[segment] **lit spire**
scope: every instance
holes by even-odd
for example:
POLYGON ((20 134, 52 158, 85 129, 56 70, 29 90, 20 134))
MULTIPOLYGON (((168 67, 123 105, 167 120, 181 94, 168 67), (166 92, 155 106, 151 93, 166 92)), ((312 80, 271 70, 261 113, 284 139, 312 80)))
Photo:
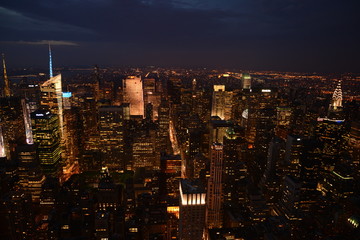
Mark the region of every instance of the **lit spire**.
POLYGON ((338 83, 338 84, 333 94, 332 99, 331 106, 335 111, 338 107, 342 107, 342 96, 341 79, 338 83))
POLYGON ((2 128, 0 125, 0 158, 4 158, 6 157, 5 148, 4 140, 3 137, 2 128))
POLYGON ((5 86, 4 84, 4 96, 6 97, 10 97, 11 95, 9 83, 9 81, 6 70, 5 57, 4 53, 3 55, 2 53, 3 63, 3 74, 5 86))
POLYGON ((51 49, 50 42, 49 43, 49 74, 51 79, 53 76, 52 61, 51 49))

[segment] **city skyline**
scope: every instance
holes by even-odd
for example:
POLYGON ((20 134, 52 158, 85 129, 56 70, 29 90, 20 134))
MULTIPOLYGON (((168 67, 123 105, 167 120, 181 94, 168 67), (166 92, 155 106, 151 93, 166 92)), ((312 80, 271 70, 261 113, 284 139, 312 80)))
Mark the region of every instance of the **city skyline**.
POLYGON ((353 1, 317 0, 81 0, 19 0, 0 4, 0 20, 2 64, 0 82, 0 239, 19 240, 29 239, 46 240, 238 240, 354 240, 360 237, 360 77, 359 66, 360 16, 357 12, 360 3, 353 1))

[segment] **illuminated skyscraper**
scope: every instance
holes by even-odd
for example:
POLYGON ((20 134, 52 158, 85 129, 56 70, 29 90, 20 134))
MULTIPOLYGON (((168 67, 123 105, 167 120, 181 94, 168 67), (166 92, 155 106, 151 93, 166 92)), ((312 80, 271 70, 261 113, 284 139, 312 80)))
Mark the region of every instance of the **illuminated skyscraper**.
POLYGON ((193 79, 192 82, 192 89, 193 93, 196 92, 196 87, 197 83, 196 79, 193 79))
POLYGON ((138 135, 134 137, 132 149, 133 155, 132 165, 134 170, 138 168, 146 168, 150 170, 157 169, 159 169, 160 165, 159 158, 155 151, 155 132, 153 131, 145 132, 147 131, 143 131, 138 133, 138 135))
POLYGON ((277 126, 285 127, 289 127, 291 119, 291 116, 292 112, 290 107, 278 107, 276 108, 277 112, 277 126))
POLYGON ((219 118, 213 117, 209 123, 209 127, 210 133, 209 137, 210 147, 211 148, 212 143, 216 142, 222 144, 224 140, 224 137, 226 134, 227 129, 234 126, 233 122, 229 121, 221 120, 217 119, 219 118))
POLYGON ((3 70, 4 86, 4 95, 5 97, 9 97, 11 96, 10 85, 6 70, 5 57, 4 53, 3 55, 2 53, 3 61, 3 70))
POLYGON ((144 116, 144 105, 143 92, 143 88, 142 81, 140 76, 130 76, 123 80, 124 101, 125 102, 130 103, 130 115, 144 116))
POLYGON ((58 176, 60 172, 61 156, 60 136, 59 127, 59 123, 58 116, 46 110, 37 110, 31 114, 34 142, 38 147, 38 154, 40 163, 43 169, 44 173, 49 174, 54 176, 58 176))
POLYGON ((151 73, 148 73, 143 80, 143 83, 144 101, 147 107, 150 103, 152 106, 151 112, 147 111, 151 109, 148 108, 146 111, 150 113, 151 113, 151 119, 149 120, 154 120, 158 118, 158 109, 161 102, 161 95, 159 91, 160 90, 158 84, 159 81, 157 80, 158 78, 155 74, 151 73))
POLYGON ((63 130, 64 125, 63 120, 63 108, 62 89, 62 85, 61 74, 51 78, 40 86, 41 94, 42 92, 41 101, 41 105, 43 106, 47 106, 53 114, 54 114, 58 115, 59 119, 60 128, 61 134, 62 136, 64 133, 64 128, 63 130))
POLYGON ((319 118, 315 130, 315 137, 321 142, 322 146, 322 153, 325 158, 331 162, 331 165, 340 159, 339 157, 341 153, 344 149, 346 144, 345 138, 347 133, 346 124, 345 120, 329 119, 327 118, 323 119, 319 118))
POLYGON ((246 169, 245 165, 242 161, 239 149, 240 149, 243 143, 241 136, 241 130, 244 129, 229 127, 225 132, 223 149, 224 153, 223 174, 223 189, 224 203, 237 204, 240 199, 244 199, 245 189, 244 190, 245 185, 246 169))
POLYGON ((17 147, 18 169, 19 182, 22 187, 26 192, 31 194, 32 200, 36 202, 40 200, 41 187, 45 180, 45 177, 42 172, 40 168, 40 164, 39 160, 37 156, 36 147, 33 143, 33 145, 24 144, 26 145, 21 145, 17 147))
POLYGON ((225 85, 214 85, 214 88, 212 100, 212 107, 211 116, 216 116, 220 117, 221 120, 229 120, 231 117, 232 103, 232 99, 233 93, 231 92, 226 92, 225 89, 225 85))
POLYGON ((339 81, 337 86, 332 96, 331 103, 330 102, 327 118, 333 121, 337 121, 344 120, 344 118, 342 108, 342 102, 343 98, 341 86, 341 81, 339 81))
POLYGON ((242 78, 241 76, 243 89, 250 89, 251 87, 251 77, 249 73, 242 73, 242 78))
POLYGON ((201 181, 198 180, 182 179, 180 181, 180 209, 179 232, 179 240, 189 240, 202 239, 204 229, 205 217, 205 203, 206 195, 204 187, 201 185, 201 181))
POLYGON ((206 226, 208 229, 215 228, 221 228, 223 219, 223 186, 222 182, 223 168, 223 145, 219 143, 213 143, 210 150, 211 157, 210 168, 210 176, 208 182, 207 194, 206 219, 206 226))
POLYGON ((0 98, 0 125, 2 128, 2 132, 4 143, 5 149, 5 153, 9 158, 14 152, 14 148, 10 144, 17 142, 18 139, 25 139, 24 124, 24 118, 21 103, 21 99, 16 97, 10 96, 12 97, 0 98))
POLYGON ((304 150, 303 149, 303 138, 299 136, 292 135, 288 135, 286 144, 285 159, 285 163, 287 166, 287 174, 292 176, 299 177, 300 177, 300 165, 301 167, 300 161, 301 155, 304 150))
POLYGON ((20 83, 17 87, 16 91, 16 95, 19 96, 24 97, 26 100, 26 104, 28 105, 29 113, 30 113, 38 109, 40 104, 40 99, 41 93, 39 84, 33 82, 31 83, 20 83))
POLYGON ((337 109, 342 107, 342 96, 341 81, 339 81, 337 86, 333 94, 330 106, 331 109, 336 110, 337 110, 337 109))
POLYGON ((289 220, 301 220, 299 212, 300 212, 299 205, 300 205, 301 187, 301 183, 297 178, 290 176, 286 176, 284 180, 281 196, 281 197, 278 204, 278 211, 281 211, 281 215, 282 214, 289 220))
POLYGON ((169 102, 164 99, 162 99, 161 103, 158 109, 159 129, 158 133, 159 139, 158 147, 160 152, 166 152, 170 145, 171 145, 169 136, 170 118, 170 111, 169 102))
POLYGON ((22 104, 24 119, 25 131, 26 143, 30 145, 31 145, 34 143, 33 139, 31 123, 30 114, 29 106, 26 102, 25 99, 22 99, 22 104))
POLYGON ((99 124, 101 149, 104 154, 105 165, 112 169, 124 169, 125 164, 123 159, 124 147, 124 129, 123 108, 119 106, 104 106, 99 108, 99 114, 100 120, 99 124))

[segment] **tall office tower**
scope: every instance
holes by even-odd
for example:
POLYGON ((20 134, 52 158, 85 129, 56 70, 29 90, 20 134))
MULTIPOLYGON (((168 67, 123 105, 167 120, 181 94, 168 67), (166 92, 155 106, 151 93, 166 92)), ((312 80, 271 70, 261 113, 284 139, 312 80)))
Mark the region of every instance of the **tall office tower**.
POLYGON ((49 111, 45 110, 37 110, 31 114, 34 142, 38 147, 38 154, 40 163, 44 173, 48 175, 57 176, 61 173, 60 164, 61 166, 61 146, 60 141, 59 120, 57 115, 53 114, 49 111))
POLYGON ((206 197, 206 193, 204 188, 199 180, 181 179, 180 182, 180 209, 179 230, 179 240, 189 240, 202 239, 205 223, 206 197))
POLYGON ((252 159, 248 164, 250 175, 255 184, 258 184, 266 168, 266 158, 268 151, 269 144, 274 135, 276 115, 275 109, 277 106, 277 93, 274 89, 252 88, 251 91, 246 89, 242 92, 244 101, 246 104, 245 108, 248 109, 247 113, 245 137, 249 145, 248 153, 252 159))
POLYGON ((21 96, 25 98, 29 108, 29 113, 30 113, 38 109, 40 104, 40 101, 41 93, 39 84, 35 83, 22 83, 24 84, 19 84, 16 95, 19 96, 21 96))
POLYGON ((152 114, 152 120, 158 119, 158 109, 161 102, 161 94, 159 93, 159 89, 157 89, 157 77, 152 74, 148 73, 144 79, 143 80, 144 101, 146 105, 150 103, 153 106, 151 114, 152 114))
POLYGON ((223 171, 223 145, 219 143, 212 143, 210 151, 211 156, 210 169, 210 176, 208 180, 207 196, 206 217, 206 226, 208 229, 215 228, 222 228, 223 212, 223 183, 222 179, 223 171))
POLYGON ((170 108, 168 100, 162 99, 161 103, 158 109, 159 117, 159 130, 158 134, 159 138, 159 151, 162 152, 169 152, 170 154, 169 147, 170 145, 171 147, 170 138, 170 134, 169 130, 170 126, 170 108))
POLYGON ((26 143, 30 145, 31 145, 34 143, 33 138, 31 123, 30 112, 29 106, 26 102, 25 99, 22 99, 22 107, 24 118, 25 131, 26 143))
POLYGON ((224 138, 223 149, 224 153, 223 168, 223 189, 224 203, 231 205, 236 205, 239 201, 244 199, 246 183, 246 179, 247 170, 243 160, 241 158, 240 150, 244 142, 241 137, 242 129, 235 127, 229 127, 226 131, 224 138))
POLYGON ((47 176, 44 183, 43 183, 41 192, 40 197, 40 212, 46 215, 51 215, 50 211, 56 206, 56 200, 59 197, 60 185, 58 178, 51 177, 47 176))
POLYGON ((196 79, 193 79, 192 82, 192 89, 193 93, 196 93, 197 82, 196 79))
POLYGON ((233 122, 229 121, 221 120, 217 117, 212 117, 210 123, 209 121, 209 126, 210 134, 209 138, 210 148, 213 142, 223 143, 224 137, 226 134, 227 129, 234 126, 233 122))
POLYGON ((198 154, 199 155, 202 151, 200 150, 202 149, 203 137, 203 131, 200 129, 189 129, 189 137, 188 139, 189 145, 188 149, 189 161, 187 164, 187 169, 191 170, 190 171, 189 176, 193 176, 194 172, 198 170, 196 170, 194 169, 195 165, 194 164, 194 160, 198 154))
POLYGON ((301 194, 301 184, 297 178, 296 177, 286 176, 284 180, 283 186, 282 189, 281 197, 277 207, 278 214, 285 216, 287 219, 291 221, 296 220, 301 220, 300 211, 299 207, 301 199, 300 200, 301 194))
POLYGON ((123 80, 124 102, 129 103, 130 103, 130 115, 144 116, 144 109, 143 88, 143 84, 140 76, 130 76, 123 80))
POLYGON ((5 153, 9 159, 7 160, 14 159, 12 154, 15 154, 13 145, 20 139, 25 139, 25 134, 24 117, 22 109, 21 99, 16 97, 8 97, 4 98, 0 98, 0 125, 2 128, 3 140, 4 138, 5 153))
POLYGON ((291 117, 292 111, 290 107, 277 107, 276 110, 277 115, 276 122, 277 122, 276 125, 278 126, 285 127, 285 128, 289 127, 289 126, 291 122, 291 117))
POLYGON ((34 217, 33 213, 32 208, 31 198, 21 190, 12 191, 7 194, 1 199, 0 210, 0 218, 1 228, 0 239, 34 239, 34 217))
POLYGON ((26 144, 24 145, 19 145, 16 150, 17 151, 18 167, 19 182, 22 187, 27 193, 31 194, 32 200, 34 202, 38 202, 40 199, 41 187, 45 180, 45 177, 41 171, 40 164, 39 160, 37 156, 36 147, 33 143, 33 145, 26 144))
POLYGON ((162 154, 162 155, 160 159, 160 163, 162 175, 163 178, 160 186, 162 191, 162 195, 167 197, 171 197, 173 198, 178 197, 179 193, 179 180, 181 177, 181 167, 182 163, 181 156, 179 155, 170 155, 162 154))
POLYGON ((216 116, 220 117, 221 120, 229 120, 231 117, 232 104, 233 92, 229 92, 225 91, 225 85, 214 85, 214 88, 212 100, 212 107, 211 116, 216 116))
POLYGON ((285 171, 287 175, 294 176, 298 178, 300 177, 300 168, 301 164, 300 162, 301 154, 302 154, 304 150, 302 149, 304 148, 303 143, 303 137, 294 135, 288 135, 286 143, 285 158, 285 163, 286 167, 285 171))
MULTIPOLYGON (((67 144, 65 145, 66 149, 65 149, 67 156, 66 160, 68 160, 64 163, 63 172, 63 177, 62 182, 68 179, 74 174, 79 173, 79 164, 80 144, 82 136, 81 135, 81 128, 79 127, 80 123, 80 114, 78 108, 74 107, 74 108, 64 110, 64 124, 66 135, 66 140, 65 140, 67 144)), ((68 97, 64 99, 69 99, 68 97)))
POLYGON ((58 115, 60 131, 61 137, 64 133, 63 108, 62 89, 62 85, 61 74, 51 78, 42 84, 41 84, 40 88, 42 96, 41 97, 41 104, 42 106, 46 106, 50 109, 51 113, 58 115))
POLYGON ((100 123, 99 121, 100 140, 101 150, 103 153, 104 159, 104 163, 108 168, 113 169, 123 170, 125 167, 124 156, 124 127, 123 112, 123 108, 119 106, 104 106, 99 108, 99 115, 100 123))
POLYGON ((148 122, 153 120, 153 105, 151 103, 147 103, 146 105, 145 112, 145 118, 148 122))
POLYGON ((249 73, 242 73, 241 77, 242 83, 242 88, 245 89, 251 89, 251 77, 249 73))
POLYGON ((210 165, 209 162, 208 158, 207 158, 202 154, 197 154, 193 160, 193 174, 194 178, 199 178, 205 181, 206 179, 206 175, 208 175, 206 172, 210 170, 206 167, 210 165))
POLYGON ((51 78, 42 84, 40 85, 41 95, 41 100, 40 105, 50 110, 52 114, 56 114, 58 116, 59 126, 60 139, 61 151, 61 157, 65 167, 64 171, 68 171, 69 162, 68 155, 68 151, 70 142, 68 140, 70 137, 66 127, 64 123, 64 118, 62 85, 62 81, 61 74, 51 78))
POLYGON ((153 131, 140 131, 142 132, 138 132, 137 136, 134 136, 134 138, 132 148, 133 161, 132 159, 133 167, 134 171, 138 168, 145 168, 149 170, 157 170, 160 168, 160 164, 159 157, 156 153, 155 150, 155 132, 153 131))
POLYGON ((247 200, 246 204, 249 214, 250 221, 253 223, 258 222, 262 222, 266 220, 266 219, 269 215, 269 210, 263 194, 260 190, 259 188, 252 186, 248 188, 247 195, 247 200))
POLYGON ((99 181, 98 187, 97 198, 97 210, 108 211, 115 211, 119 209, 120 208, 122 196, 120 186, 115 184, 113 180, 109 174, 107 173, 108 174, 103 174, 103 175, 99 181))
POLYGON ((9 80, 7 74, 5 60, 5 56, 6 55, 2 54, 3 66, 3 71, 4 85, 4 89, 3 96, 6 97, 10 97, 11 95, 10 85, 9 80))
POLYGON ((315 137, 319 140, 322 145, 322 153, 324 160, 324 164, 328 164, 333 165, 339 161, 339 157, 346 145, 346 141, 345 138, 347 133, 347 129, 345 121, 343 120, 321 119, 319 117, 317 124, 315 128, 315 137))
POLYGON ((276 110, 276 125, 275 134, 279 137, 283 139, 286 139, 287 134, 289 134, 291 125, 292 109, 289 107, 277 107, 276 110))
POLYGON ((271 141, 269 146, 267 158, 266 168, 263 175, 259 185, 261 189, 264 194, 268 204, 273 206, 277 202, 279 198, 280 188, 282 178, 280 168, 281 170, 281 160, 284 159, 285 143, 282 139, 278 137, 274 137, 271 141))
POLYGON ((322 194, 334 199, 338 201, 338 200, 350 197, 356 192, 354 174, 350 168, 344 165, 338 164, 333 170, 326 174, 323 180, 319 184, 318 188, 322 193, 322 194))
MULTIPOLYGON (((246 125, 246 139, 250 144, 254 144, 257 138, 261 140, 262 136, 256 136, 262 133, 268 134, 270 132, 267 130, 272 130, 273 127, 271 122, 274 122, 276 116, 275 111, 276 106, 277 108, 277 91, 274 89, 254 88, 250 90, 244 90, 243 93, 244 110, 243 114, 248 118, 245 118, 246 122, 244 125, 246 125), (270 124, 265 124, 268 120, 270 124)), ((266 142, 269 143, 271 138, 266 142)))

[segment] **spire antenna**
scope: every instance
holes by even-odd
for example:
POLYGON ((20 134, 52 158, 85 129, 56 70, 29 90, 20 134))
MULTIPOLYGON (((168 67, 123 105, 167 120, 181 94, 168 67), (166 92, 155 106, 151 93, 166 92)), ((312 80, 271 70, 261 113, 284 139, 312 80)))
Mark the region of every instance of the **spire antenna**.
POLYGON ((5 56, 6 55, 2 54, 3 66, 3 70, 4 84, 5 82, 4 87, 4 96, 6 97, 10 97, 11 95, 9 80, 7 74, 5 60, 5 56))
POLYGON ((49 43, 49 75, 51 79, 53 76, 52 60, 51 48, 50 42, 50 40, 49 43))

